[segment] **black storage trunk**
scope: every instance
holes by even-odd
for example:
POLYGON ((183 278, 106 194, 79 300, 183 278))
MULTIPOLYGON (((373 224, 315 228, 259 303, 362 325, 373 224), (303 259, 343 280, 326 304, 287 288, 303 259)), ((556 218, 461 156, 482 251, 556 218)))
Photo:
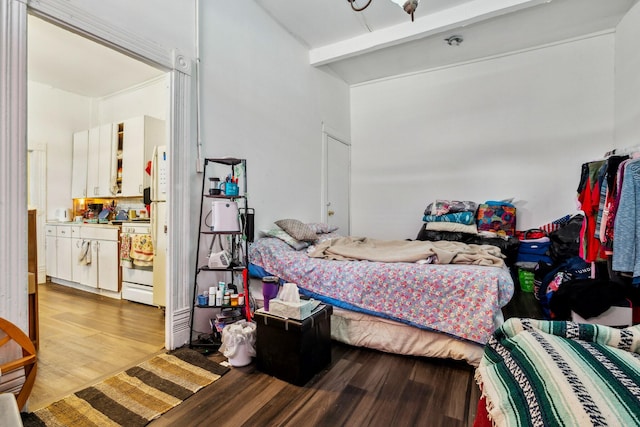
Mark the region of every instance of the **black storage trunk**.
POLYGON ((257 325, 256 350, 256 358, 257 368, 261 371, 293 384, 301 386, 305 384, 317 373, 331 362, 330 318, 334 308, 330 305, 325 305, 303 321, 287 320, 256 311, 255 318, 257 325))

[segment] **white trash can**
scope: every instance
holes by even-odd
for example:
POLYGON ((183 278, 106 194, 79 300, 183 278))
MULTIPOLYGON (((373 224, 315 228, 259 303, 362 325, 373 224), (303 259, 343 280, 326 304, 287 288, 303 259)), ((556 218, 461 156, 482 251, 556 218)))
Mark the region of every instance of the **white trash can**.
POLYGON ((256 337, 256 323, 244 321, 240 321, 224 327, 222 333, 222 343, 220 350, 224 356, 228 358, 230 364, 235 367, 240 367, 245 366, 251 363, 252 357, 256 355, 255 347, 256 337))

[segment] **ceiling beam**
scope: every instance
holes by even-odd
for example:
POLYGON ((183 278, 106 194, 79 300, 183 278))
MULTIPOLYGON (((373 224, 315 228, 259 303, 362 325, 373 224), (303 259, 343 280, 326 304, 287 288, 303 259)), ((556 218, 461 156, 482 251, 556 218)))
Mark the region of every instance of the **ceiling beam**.
POLYGON ((381 29, 362 35, 328 45, 309 50, 310 64, 315 67, 389 47, 445 32, 488 19, 542 4, 551 2, 553 0, 475 0, 464 4, 427 15, 405 23, 381 29))

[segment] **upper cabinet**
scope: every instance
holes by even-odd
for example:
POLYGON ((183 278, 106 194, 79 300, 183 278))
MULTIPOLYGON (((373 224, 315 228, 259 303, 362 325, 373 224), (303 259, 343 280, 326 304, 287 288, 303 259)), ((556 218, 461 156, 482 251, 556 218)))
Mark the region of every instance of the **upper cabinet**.
POLYGON ((74 133, 73 138, 73 149, 72 172, 72 198, 87 198, 87 170, 89 131, 85 130, 74 133))
POLYGON ((115 125, 121 131, 119 139, 121 143, 117 151, 122 153, 121 166, 121 197, 142 196, 145 188, 150 186, 150 175, 146 170, 147 162, 151 160, 153 153, 153 148, 157 145, 164 145, 166 140, 165 121, 147 116, 140 116, 115 125))
POLYGON ((147 116, 141 116, 117 123, 102 125, 86 131, 76 132, 73 137, 73 161, 72 198, 117 197, 142 197, 145 188, 150 186, 150 177, 146 169, 147 162, 151 160, 155 145, 166 145, 166 130, 164 121, 147 116))
POLYGON ((87 182, 86 189, 87 197, 112 197, 116 195, 115 186, 116 177, 115 174, 115 145, 116 137, 113 124, 107 124, 90 129, 88 133, 89 136, 87 164, 87 182))

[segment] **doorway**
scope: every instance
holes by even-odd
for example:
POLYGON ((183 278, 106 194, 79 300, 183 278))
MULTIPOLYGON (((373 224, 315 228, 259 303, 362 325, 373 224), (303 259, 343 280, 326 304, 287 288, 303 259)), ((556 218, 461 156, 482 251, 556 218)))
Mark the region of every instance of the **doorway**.
POLYGON ((345 139, 338 136, 333 132, 325 130, 323 133, 323 150, 325 154, 323 159, 324 167, 324 196, 322 216, 323 221, 331 225, 338 227, 338 232, 345 236, 350 235, 350 146, 345 139))
MULTIPOLYGON (((140 115, 148 115, 169 121, 169 75, 166 70, 155 68, 31 15, 28 19, 28 67, 27 138, 30 148, 28 155, 28 201, 38 207, 40 222, 37 235, 44 236, 44 222, 53 219, 54 210, 72 208, 73 133, 79 130, 140 115)), ((40 327, 39 374, 31 397, 37 404, 63 397, 50 395, 52 389, 65 393, 94 382, 103 376, 128 367, 147 352, 149 356, 163 349, 166 341, 163 315, 160 309, 121 300, 113 300, 46 282, 41 288, 40 327), (126 311, 137 314, 147 313, 147 323, 142 319, 122 328, 126 311), (60 355, 68 358, 78 369, 65 371, 60 355), (97 352, 103 359, 111 354, 112 364, 96 356, 97 352), (133 328, 139 332, 139 338, 132 333, 133 328), (51 383, 67 388, 49 387, 51 383), (104 307, 101 315, 96 316, 100 307, 104 307)), ((38 248, 43 254, 37 258, 45 263, 45 238, 40 238, 38 248)), ((45 281, 45 268, 43 264, 39 269, 40 284, 45 281)))

